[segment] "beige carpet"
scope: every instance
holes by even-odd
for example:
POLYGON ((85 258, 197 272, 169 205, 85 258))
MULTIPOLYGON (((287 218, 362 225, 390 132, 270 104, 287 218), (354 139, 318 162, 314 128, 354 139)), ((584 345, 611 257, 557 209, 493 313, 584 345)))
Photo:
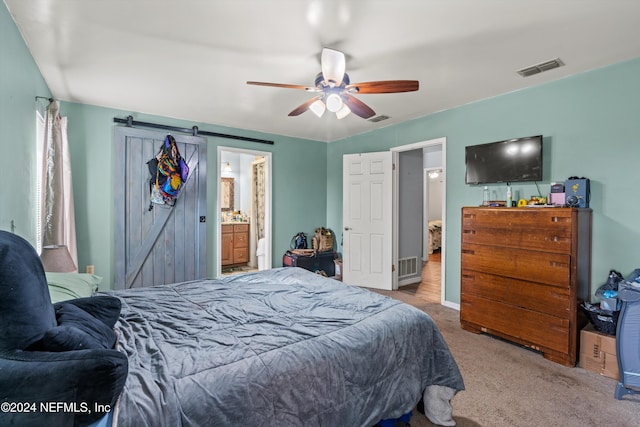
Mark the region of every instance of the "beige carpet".
MULTIPOLYGON (((615 400, 613 396, 617 381, 579 368, 569 368, 544 359, 541 354, 484 334, 479 335, 460 329, 459 311, 436 304, 430 303, 402 292, 380 292, 413 305, 428 313, 436 322, 447 342, 457 362, 464 379, 466 390, 459 392, 452 401, 454 418, 458 426, 465 427, 534 426, 578 426, 582 427, 627 426, 640 426, 640 395, 627 395, 621 400, 615 400)), ((423 415, 415 413, 410 422, 412 427, 434 426, 423 415)))

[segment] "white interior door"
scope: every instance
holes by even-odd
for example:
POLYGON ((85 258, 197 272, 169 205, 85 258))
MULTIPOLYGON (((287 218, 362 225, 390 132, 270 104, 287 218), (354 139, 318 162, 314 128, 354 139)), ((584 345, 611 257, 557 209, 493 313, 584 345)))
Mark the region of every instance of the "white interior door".
POLYGON ((343 281, 348 284, 371 288, 391 290, 393 286, 392 249, 392 195, 393 176, 392 167, 392 153, 388 152, 352 154, 343 156, 343 220, 344 232, 343 255, 343 281))

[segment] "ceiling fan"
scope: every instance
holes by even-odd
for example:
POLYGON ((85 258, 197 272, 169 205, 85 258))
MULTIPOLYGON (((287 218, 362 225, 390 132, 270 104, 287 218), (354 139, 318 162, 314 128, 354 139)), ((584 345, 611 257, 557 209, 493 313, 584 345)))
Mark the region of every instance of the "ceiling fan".
POLYGON ((300 85, 247 81, 248 85, 254 85, 296 89, 300 89, 320 94, 308 100, 290 112, 288 116, 297 116, 310 109, 320 118, 323 114, 325 109, 335 113, 338 119, 342 119, 352 112, 362 118, 367 119, 375 115, 374 111, 363 102, 354 97, 353 94, 373 94, 417 91, 420 83, 416 80, 398 80, 376 81, 357 83, 351 83, 346 71, 346 62, 344 52, 328 48, 324 48, 321 55, 321 72, 316 75, 314 87, 300 85))

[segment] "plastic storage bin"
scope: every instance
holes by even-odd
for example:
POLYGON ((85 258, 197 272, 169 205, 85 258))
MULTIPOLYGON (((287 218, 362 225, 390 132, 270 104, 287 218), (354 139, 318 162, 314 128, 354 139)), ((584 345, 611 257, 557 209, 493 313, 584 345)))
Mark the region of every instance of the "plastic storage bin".
POLYGON ((618 297, 622 302, 622 307, 617 326, 617 353, 620 376, 620 380, 617 385, 615 391, 615 398, 619 400, 626 394, 640 394, 640 354, 637 349, 640 348, 640 285, 635 283, 619 284, 618 297))

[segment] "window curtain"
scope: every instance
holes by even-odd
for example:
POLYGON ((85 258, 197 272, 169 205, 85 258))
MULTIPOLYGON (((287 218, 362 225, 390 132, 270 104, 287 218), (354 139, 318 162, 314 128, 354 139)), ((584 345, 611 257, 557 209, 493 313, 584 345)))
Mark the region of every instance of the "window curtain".
POLYGON ((62 245, 66 246, 77 270, 78 263, 77 256, 76 235, 71 167, 67 137, 67 118, 59 116, 60 103, 53 99, 48 106, 45 113, 45 131, 43 137, 43 150, 41 206, 42 246, 62 245))

